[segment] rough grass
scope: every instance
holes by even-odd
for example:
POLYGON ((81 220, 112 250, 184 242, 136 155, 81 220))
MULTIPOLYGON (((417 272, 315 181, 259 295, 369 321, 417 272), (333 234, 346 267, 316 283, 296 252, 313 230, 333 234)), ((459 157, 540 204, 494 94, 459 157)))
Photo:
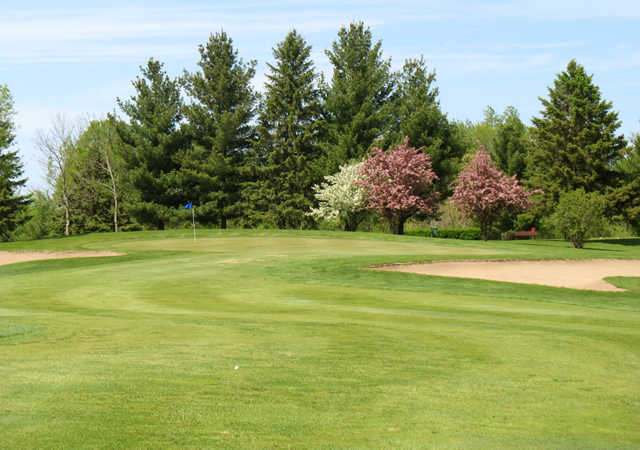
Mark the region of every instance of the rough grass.
POLYGON ((583 251, 555 241, 491 242, 447 241, 384 235, 313 232, 204 231, 194 244, 188 232, 104 234, 26 243, 0 244, 0 250, 115 250, 129 253, 120 257, 32 262, 0 267, 0 441, 3 448, 65 447, 330 448, 491 448, 502 447, 557 448, 638 448, 640 439, 640 278, 610 278, 629 293, 607 293, 363 270, 367 265, 437 259, 640 258, 640 240, 590 242, 583 251))

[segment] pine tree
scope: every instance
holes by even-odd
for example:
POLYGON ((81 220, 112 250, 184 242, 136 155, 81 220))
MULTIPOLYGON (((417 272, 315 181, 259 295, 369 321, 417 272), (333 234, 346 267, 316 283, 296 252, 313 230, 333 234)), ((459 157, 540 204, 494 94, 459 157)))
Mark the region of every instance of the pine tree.
POLYGON ((414 147, 422 148, 425 153, 429 154, 433 169, 439 179, 435 183, 436 189, 440 194, 440 199, 446 198, 450 193, 450 185, 459 171, 461 158, 465 153, 464 143, 455 124, 449 122, 445 114, 441 111, 438 96, 439 90, 434 85, 436 79, 435 72, 429 72, 422 57, 407 60, 398 76, 398 80, 394 111, 394 123, 392 131, 380 146, 384 148, 401 143, 407 136, 414 147))
POLYGON ((615 165, 615 170, 621 176, 617 185, 609 189, 606 195, 608 214, 612 219, 623 221, 629 224, 637 233, 640 232, 640 133, 632 137, 631 145, 625 150, 624 155, 615 165))
POLYGON ((583 66, 571 60, 565 71, 559 74, 554 82, 554 87, 548 89, 549 99, 539 98, 544 108, 541 112, 541 117, 534 117, 532 131, 533 143, 529 161, 529 184, 544 191, 544 202, 541 213, 546 214, 551 212, 559 199, 560 193, 582 188, 587 192, 604 192, 605 188, 615 183, 616 175, 612 165, 621 157, 621 152, 625 147, 625 141, 622 135, 616 135, 620 123, 617 112, 612 111, 612 103, 602 99, 599 88, 592 82, 592 75, 587 75, 583 66))
POLYGON ((176 210, 186 198, 177 181, 177 172, 180 166, 179 154, 184 144, 179 124, 182 119, 182 101, 177 81, 171 80, 163 69, 163 64, 150 58, 145 68, 141 67, 142 77, 137 77, 133 84, 137 94, 126 101, 118 100, 119 106, 129 118, 129 124, 118 120, 117 127, 118 134, 123 143, 123 154, 128 180, 134 192, 129 207, 130 213, 143 225, 164 229, 175 215, 176 210))
POLYGON ((327 160, 326 173, 334 173, 339 166, 350 160, 364 158, 374 142, 387 133, 392 123, 392 96, 394 89, 394 82, 390 67, 390 60, 383 60, 380 40, 373 45, 371 30, 361 22, 352 24, 339 30, 337 39, 326 53, 333 67, 333 74, 330 87, 326 91, 326 106, 328 122, 328 142, 325 146, 327 160))
POLYGON ((29 195, 20 195, 20 190, 25 186, 26 180, 23 176, 22 165, 17 150, 10 151, 15 139, 13 117, 15 113, 13 109, 13 99, 6 85, 0 85, 0 239, 5 240, 9 239, 11 232, 27 218, 23 213, 31 201, 29 195))
POLYGON ((310 58, 311 46, 294 30, 289 33, 284 40, 273 49, 275 64, 267 64, 269 71, 265 87, 264 100, 261 108, 259 129, 260 139, 259 145, 265 155, 266 164, 261 171, 262 179, 261 187, 259 191, 264 201, 259 200, 255 203, 269 206, 263 217, 278 228, 297 228, 313 225, 313 219, 304 213, 313 205, 313 185, 319 181, 318 161, 320 154, 318 140, 322 129, 320 93, 317 84, 318 78, 310 58))
POLYGON ((250 83, 255 73, 256 61, 244 63, 233 46, 233 40, 222 30, 211 36, 206 44, 199 47, 201 58, 199 62, 200 72, 185 73, 181 81, 193 101, 184 108, 188 123, 186 128, 191 144, 182 161, 181 178, 189 190, 189 198, 196 206, 196 217, 204 223, 217 223, 220 228, 226 228, 228 219, 241 216, 241 186, 245 178, 246 154, 255 138, 255 131, 251 122, 255 115, 256 96, 250 83))

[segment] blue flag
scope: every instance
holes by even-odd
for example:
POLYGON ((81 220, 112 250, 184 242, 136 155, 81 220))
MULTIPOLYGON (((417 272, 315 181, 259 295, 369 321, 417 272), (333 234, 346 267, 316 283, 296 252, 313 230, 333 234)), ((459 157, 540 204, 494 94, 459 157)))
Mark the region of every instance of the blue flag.
POLYGON ((193 207, 192 202, 187 203, 184 207, 184 209, 192 209, 193 207))

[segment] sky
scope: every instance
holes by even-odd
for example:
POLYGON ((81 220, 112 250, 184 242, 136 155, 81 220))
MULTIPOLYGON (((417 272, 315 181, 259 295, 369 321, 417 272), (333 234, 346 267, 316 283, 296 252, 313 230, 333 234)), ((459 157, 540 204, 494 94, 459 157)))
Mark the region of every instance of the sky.
POLYGON ((294 27, 312 46, 312 57, 317 68, 330 80, 332 70, 324 51, 332 46, 340 27, 359 20, 369 26, 375 40, 382 41, 383 57, 391 59, 393 69, 399 69, 407 58, 423 56, 429 68, 436 72, 441 107, 450 119, 480 121, 487 105, 501 113, 509 104, 517 108, 525 124, 540 113, 540 97, 545 97, 557 74, 563 71, 572 58, 584 66, 622 121, 620 132, 627 136, 640 131, 640 3, 636 0, 515 0, 511 1, 435 0, 413 1, 370 0, 244 1, 138 1, 134 0, 103 2, 61 0, 51 1, 3 0, 0 21, 0 84, 6 84, 15 99, 17 142, 30 189, 46 189, 43 159, 36 146, 37 132, 49 129, 58 113, 70 119, 100 118, 117 108, 116 98, 126 99, 134 94, 131 84, 150 57, 163 62, 171 78, 197 69, 198 46, 205 43, 211 34, 224 29, 232 38, 236 49, 245 61, 255 59, 258 63, 254 86, 262 91, 267 63, 273 61, 272 50, 294 27))

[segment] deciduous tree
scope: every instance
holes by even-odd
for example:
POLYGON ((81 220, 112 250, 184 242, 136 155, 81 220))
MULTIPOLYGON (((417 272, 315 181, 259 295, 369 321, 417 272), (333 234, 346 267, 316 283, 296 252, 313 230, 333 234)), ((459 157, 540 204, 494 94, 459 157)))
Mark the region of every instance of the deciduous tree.
POLYGON ((46 131, 39 130, 36 138, 37 145, 44 157, 47 164, 47 177, 54 194, 54 199, 64 212, 64 235, 69 236, 71 232, 72 216, 72 206, 74 201, 72 188, 74 175, 74 161, 78 150, 77 142, 85 127, 83 120, 73 121, 62 115, 57 115, 53 121, 50 129, 46 131))
POLYGON ((312 208, 309 214, 318 220, 325 220, 329 222, 338 222, 342 224, 345 231, 355 231, 365 217, 367 201, 365 190, 357 183, 361 178, 362 163, 354 163, 346 165, 342 165, 336 174, 325 176, 322 183, 313 187, 316 199, 319 203, 318 208, 312 208))
POLYGON ((454 192, 450 202, 468 216, 474 219, 480 226, 484 241, 488 240, 491 226, 504 210, 516 213, 524 211, 530 204, 529 197, 534 194, 541 193, 541 191, 525 191, 519 184, 516 176, 509 177, 503 174, 492 164, 489 154, 485 150, 482 144, 478 142, 479 149, 475 157, 468 165, 464 167, 454 185, 454 192))
POLYGON ((115 128, 115 117, 107 120, 92 120, 79 138, 77 144, 77 154, 74 160, 74 187, 77 192, 76 198, 79 199, 77 206, 78 211, 76 215, 84 218, 83 231, 101 231, 112 230, 118 233, 122 217, 120 213, 121 205, 122 184, 124 176, 121 143, 115 128))
POLYGON ((386 152, 378 148, 373 148, 369 156, 364 162, 361 172, 362 180, 358 182, 365 190, 367 197, 367 207, 377 211, 383 219, 389 221, 393 234, 403 234, 406 220, 417 213, 431 214, 435 212, 437 193, 432 184, 438 179, 432 168, 429 155, 424 153, 420 150, 410 146, 407 137, 404 144, 391 148, 386 152))

